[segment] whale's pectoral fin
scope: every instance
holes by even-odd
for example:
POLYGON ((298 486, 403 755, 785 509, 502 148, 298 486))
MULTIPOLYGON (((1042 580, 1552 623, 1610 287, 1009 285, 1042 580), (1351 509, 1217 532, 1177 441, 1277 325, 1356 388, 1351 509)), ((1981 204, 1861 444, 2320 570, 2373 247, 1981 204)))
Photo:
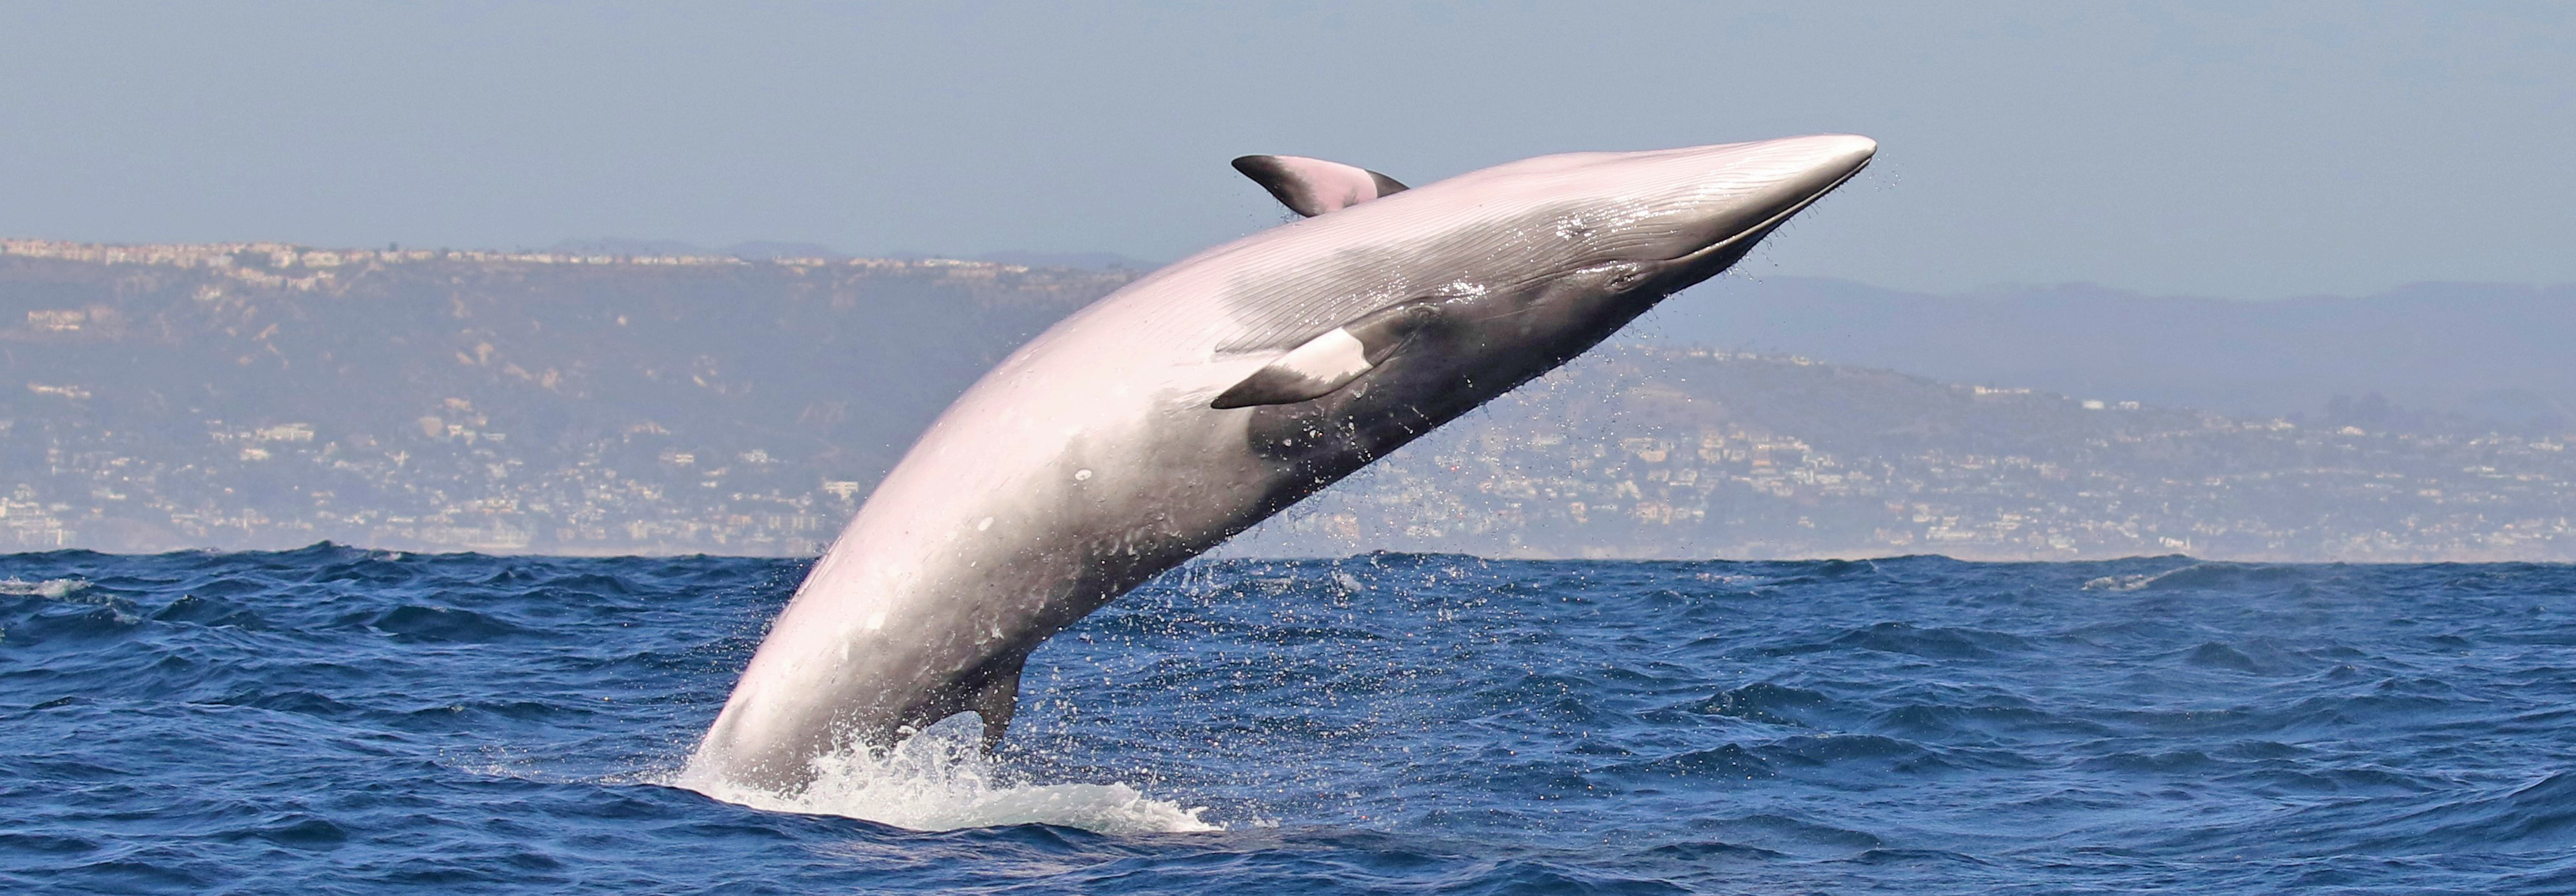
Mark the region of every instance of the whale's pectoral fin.
POLYGON ((1216 397, 1209 407, 1220 409, 1302 402, 1328 395, 1344 387, 1400 352, 1424 326, 1437 317, 1443 297, 1405 301, 1369 314, 1297 346, 1216 397))
POLYGON ((1017 694, 1021 676, 1021 665, 1015 664, 1006 670, 990 677, 971 698, 970 705, 983 722, 983 749, 987 754, 995 751, 1004 737, 1016 710, 1017 694))
POLYGON ((1249 155, 1235 159, 1231 164, 1297 214, 1311 217, 1403 191, 1407 186, 1383 174, 1350 165, 1297 156, 1249 155))

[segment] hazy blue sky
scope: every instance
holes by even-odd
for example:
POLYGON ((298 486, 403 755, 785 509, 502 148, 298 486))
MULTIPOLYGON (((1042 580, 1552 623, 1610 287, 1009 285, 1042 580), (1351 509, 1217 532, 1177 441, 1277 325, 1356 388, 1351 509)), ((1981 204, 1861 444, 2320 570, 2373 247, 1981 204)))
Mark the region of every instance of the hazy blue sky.
POLYGON ((2133 289, 2255 298, 2373 290, 2417 280, 2576 282, 2576 5, 2564 4, 1318 4, 700 4, 0 3, 0 234, 103 241, 278 239, 326 245, 541 246, 572 237, 812 241, 854 251, 1106 250, 1161 261, 1278 222, 1276 207, 1224 164, 1242 152, 1294 152, 1363 164, 1416 183, 1527 155, 1569 150, 1650 148, 1840 130, 1879 138, 1880 163, 1745 264, 1748 273, 1839 276, 1908 289, 2087 280, 2133 289))

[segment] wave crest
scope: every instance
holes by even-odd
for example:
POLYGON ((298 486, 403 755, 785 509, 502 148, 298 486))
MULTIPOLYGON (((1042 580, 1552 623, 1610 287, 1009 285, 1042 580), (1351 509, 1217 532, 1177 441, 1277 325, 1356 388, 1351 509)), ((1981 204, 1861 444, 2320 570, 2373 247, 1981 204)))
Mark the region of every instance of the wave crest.
POLYGON ((45 579, 32 582, 14 577, 0 580, 0 595, 15 596, 31 596, 60 600, 86 589, 91 585, 88 581, 72 578, 45 579))

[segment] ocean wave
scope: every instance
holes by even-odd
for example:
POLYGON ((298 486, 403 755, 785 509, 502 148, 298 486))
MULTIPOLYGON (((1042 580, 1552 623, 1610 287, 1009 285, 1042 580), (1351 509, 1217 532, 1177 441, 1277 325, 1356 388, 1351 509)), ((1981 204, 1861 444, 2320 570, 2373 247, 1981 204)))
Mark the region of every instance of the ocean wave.
POLYGON ((1193 563, 1111 604, 1031 655, 1014 729, 997 755, 983 754, 973 717, 960 716, 893 750, 826 757, 816 784, 792 794, 754 793, 691 777, 683 763, 807 564, 731 557, 586 558, 398 555, 323 544, 291 551, 122 557, 62 551, 0 559, 0 892, 364 891, 422 885, 490 891, 1279 892, 2129 892, 2188 882, 2198 892, 2558 892, 2575 879, 2576 568, 2544 565, 2373 566, 2210 564, 2176 556, 2071 564, 1982 564, 1930 557, 1855 562, 1542 562, 1427 555, 1193 563))
POLYGON ((67 598, 90 587, 90 582, 74 578, 61 578, 32 581, 16 578, 0 579, 0 596, 28 596, 59 600, 67 598))

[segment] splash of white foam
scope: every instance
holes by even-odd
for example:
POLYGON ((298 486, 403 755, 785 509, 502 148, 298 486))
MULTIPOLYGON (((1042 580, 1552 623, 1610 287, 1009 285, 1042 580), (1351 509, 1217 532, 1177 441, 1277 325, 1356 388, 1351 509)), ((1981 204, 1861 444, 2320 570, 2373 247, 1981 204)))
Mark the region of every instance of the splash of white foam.
POLYGON ((51 599, 62 599, 87 588, 90 583, 77 579, 50 579, 32 582, 16 578, 0 579, 0 595, 25 596, 36 596, 51 599))
POLYGON ((1042 784, 1023 781, 980 751, 977 731, 961 725, 939 725, 886 750, 857 750, 816 759, 817 779, 800 793, 785 795, 748 787, 690 769, 669 783, 725 801, 764 810, 849 817, 926 831, 1041 823, 1115 834, 1216 831, 1223 827, 1200 819, 1205 807, 1186 808, 1175 802, 1150 798, 1128 784, 1042 784))
POLYGON ((2103 590, 2124 592, 2138 590, 2152 581, 2153 577, 2143 574, 2129 574, 2122 576, 2104 576, 2089 580, 2083 585, 2084 590, 2103 590))

